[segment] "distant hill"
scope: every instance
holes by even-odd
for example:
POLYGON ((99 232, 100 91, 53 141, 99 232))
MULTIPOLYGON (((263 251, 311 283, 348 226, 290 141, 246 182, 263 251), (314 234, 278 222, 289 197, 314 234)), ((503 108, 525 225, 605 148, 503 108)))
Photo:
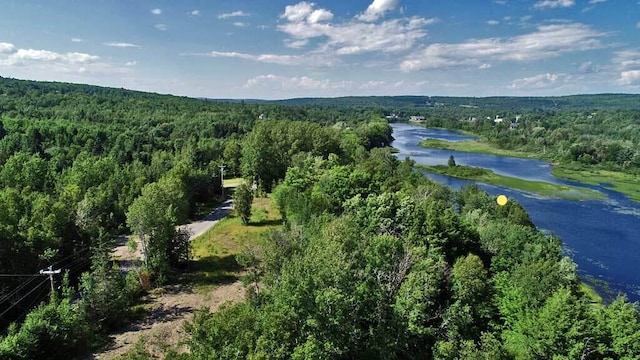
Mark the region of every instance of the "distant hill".
POLYGON ((510 97, 506 96, 492 97, 455 97, 433 96, 360 96, 329 98, 300 98, 272 101, 283 105, 298 106, 317 106, 337 108, 412 108, 416 109, 446 107, 476 107, 481 109, 498 110, 586 110, 598 109, 640 110, 640 94, 591 94, 587 95, 579 95, 548 97, 510 97))
MULTIPOLYGON (((316 106, 326 108, 359 110, 376 108, 388 111, 400 111, 421 110, 431 108, 439 108, 468 107, 489 110, 593 110, 598 109, 621 110, 640 110, 640 94, 590 94, 586 95, 555 96, 551 97, 511 97, 507 96, 479 97, 416 96, 355 96, 328 98, 296 98, 280 100, 195 98, 192 100, 205 100, 209 102, 228 103, 274 104, 298 107, 316 106)), ((188 98, 177 96, 167 95, 117 88, 113 88, 90 85, 53 82, 29 81, 0 77, 0 86, 4 94, 11 95, 41 94, 46 93, 94 95, 155 99, 188 98)))

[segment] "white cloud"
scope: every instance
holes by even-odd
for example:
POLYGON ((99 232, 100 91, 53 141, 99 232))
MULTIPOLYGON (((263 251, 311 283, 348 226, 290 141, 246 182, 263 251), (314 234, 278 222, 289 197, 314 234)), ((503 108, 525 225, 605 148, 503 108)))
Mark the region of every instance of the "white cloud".
POLYGON ((295 5, 289 5, 285 7, 285 12, 280 17, 285 19, 291 22, 300 22, 304 20, 313 13, 315 4, 307 2, 301 2, 295 5))
POLYGON ((305 59, 301 56, 293 55, 280 55, 270 54, 254 55, 242 53, 234 52, 221 52, 214 51, 204 54, 184 54, 187 55, 202 55, 211 57, 216 58, 236 58, 255 61, 259 62, 279 64, 286 65, 298 65, 303 63, 305 59))
POLYGON ((316 90, 339 89, 351 88, 354 84, 350 81, 333 81, 326 79, 320 80, 311 78, 306 76, 298 77, 286 77, 269 74, 267 75, 260 75, 250 79, 244 84, 243 88, 247 89, 251 88, 260 87, 272 88, 284 90, 316 90))
POLYGON ((615 52, 615 56, 612 60, 616 69, 620 71, 640 69, 640 49, 628 49, 615 52))
POLYGON ((337 55, 350 55, 371 52, 382 52, 391 53, 401 51, 405 51, 414 47, 417 41, 425 37, 426 33, 424 27, 437 21, 437 19, 429 19, 417 17, 388 20, 381 23, 370 23, 355 21, 348 21, 344 23, 327 23, 318 21, 328 19, 333 16, 328 10, 315 8, 315 3, 303 2, 287 6, 281 18, 288 21, 278 26, 279 30, 289 35, 292 39, 285 40, 285 44, 303 44, 295 41, 309 40, 315 38, 325 40, 315 51, 337 55))
POLYGON ((84 40, 80 38, 71 38, 71 41, 74 42, 84 42, 84 40))
POLYGON ((137 61, 129 61, 124 64, 127 66, 135 66, 137 63, 137 61))
POLYGON ((444 44, 440 43, 432 44, 407 56, 400 66, 403 71, 413 71, 427 69, 462 67, 477 67, 484 63, 512 61, 517 62, 525 62, 557 57, 567 53, 596 49, 604 47, 597 38, 607 35, 591 29, 588 25, 575 23, 558 24, 541 26, 534 32, 508 38, 497 38, 475 39, 463 43, 451 44, 444 44))
POLYGON ((288 39, 286 40, 285 41, 285 46, 289 47, 290 48, 301 48, 307 45, 309 41, 308 39, 296 40, 292 40, 288 39))
POLYGON ((640 70, 632 70, 628 71, 624 71, 620 73, 620 76, 619 83, 623 85, 640 85, 640 70))
POLYGON ((548 73, 514 80, 509 88, 516 89, 532 89, 547 88, 552 86, 556 84, 557 82, 567 78, 567 75, 561 74, 555 74, 548 73))
POLYGON ((0 54, 6 54, 13 53, 15 50, 15 48, 13 44, 4 42, 0 42, 0 54))
POLYGON ((300 65, 304 65, 317 67, 324 66, 333 66, 337 64, 337 61, 333 58, 320 54, 298 55, 288 55, 266 54, 255 55, 236 52, 223 52, 214 51, 207 53, 183 53, 182 56, 205 56, 215 58, 235 58, 259 62, 266 63, 295 66, 300 65))
POLYGON ((123 42, 105 42, 107 43, 103 43, 103 45, 112 47, 129 48, 137 48, 141 46, 135 44, 123 42))
POLYGON ((640 23, 639 21, 636 25, 636 28, 640 29, 640 23))
POLYGON ((362 89, 367 89, 365 90, 384 88, 390 86, 390 84, 386 81, 376 80, 372 80, 364 83, 360 84, 359 88, 362 89))
POLYGON ((190 12, 190 15, 194 16, 198 16, 200 15, 200 11, 198 10, 194 10, 190 12))
POLYGON ((595 73, 599 71, 598 66, 594 65, 591 61, 587 61, 587 62, 582 63, 578 69, 579 73, 586 74, 595 73))
POLYGON ((76 52, 70 52, 72 53, 67 53, 62 56, 62 58, 72 63, 88 63, 96 61, 99 59, 99 56, 76 52))
POLYGON ((47 49, 26 49, 14 47, 12 44, 0 43, 1 48, 7 50, 0 53, 0 71, 3 76, 32 80, 69 82, 99 84, 106 86, 123 87, 123 78, 130 77, 136 71, 132 68, 102 60, 99 56, 91 54, 78 52, 59 52, 47 49))
POLYGON ((27 61, 31 60, 38 61, 51 61, 55 60, 60 59, 62 55, 58 53, 51 51, 45 50, 23 49, 19 49, 9 58, 19 61, 27 61))
POLYGON ((4 44, 4 48, 8 51, 0 51, 0 54, 6 54, 9 56, 0 57, 0 65, 5 66, 20 66, 35 63, 55 63, 71 65, 76 64, 87 64, 95 62, 99 60, 99 56, 76 52, 60 53, 47 50, 23 49, 15 49, 12 44, 0 43, 0 50, 4 44))
POLYGON ((162 14, 162 10, 158 8, 154 8, 156 9, 152 9, 151 12, 154 15, 158 15, 162 14))
POLYGON ((166 31, 168 27, 166 26, 168 25, 164 24, 161 23, 159 24, 154 25, 155 28, 161 31, 166 31))
POLYGON ((310 23, 316 23, 330 21, 333 19, 333 13, 327 10, 323 9, 319 9, 314 11, 308 16, 307 21, 310 23))
POLYGON ((489 63, 484 63, 480 65, 479 64, 478 69, 488 69, 492 67, 493 66, 489 63))
POLYGON ((233 25, 237 27, 246 27, 250 24, 243 22, 233 22, 233 25))
POLYGON ((495 20, 490 20, 486 22, 489 25, 499 25, 500 23, 499 21, 495 20))
POLYGON ((590 0, 589 3, 590 4, 602 3, 608 1, 606 0, 590 0))
POLYGON ((245 17, 250 15, 241 11, 235 11, 230 13, 225 13, 218 15, 218 19, 224 19, 236 17, 245 17))
POLYGON ((377 20, 381 17, 386 13, 390 11, 395 9, 399 4, 401 0, 374 0, 368 7, 365 12, 355 17, 359 20, 369 22, 373 22, 377 20))
POLYGON ((564 8, 573 7, 575 4, 575 0, 542 0, 537 2, 534 6, 535 8, 539 9, 556 8, 560 8, 558 7, 564 8))

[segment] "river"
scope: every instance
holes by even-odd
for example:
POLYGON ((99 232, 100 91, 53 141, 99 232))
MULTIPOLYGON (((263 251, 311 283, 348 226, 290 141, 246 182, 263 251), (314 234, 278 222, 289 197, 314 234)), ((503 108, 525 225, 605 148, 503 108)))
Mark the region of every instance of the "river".
MULTIPOLYGON (((551 173, 551 165, 543 161, 473 153, 466 153, 447 150, 427 149, 421 147, 417 144, 426 137, 449 141, 464 141, 472 137, 449 131, 430 129, 408 124, 394 123, 392 127, 395 140, 391 145, 399 150, 398 158, 403 159, 408 156, 419 164, 430 165, 446 164, 450 155, 454 156, 457 164, 487 168, 499 174, 530 180, 576 185, 596 190, 608 195, 605 200, 573 200, 549 198, 505 187, 476 183, 493 196, 503 194, 518 201, 528 212, 538 228, 543 231, 548 231, 562 238, 565 255, 571 257, 578 266, 578 270, 582 277, 587 276, 607 283, 612 294, 607 294, 603 287, 599 288, 602 295, 609 299, 619 292, 625 293, 631 301, 640 301, 640 272, 637 265, 640 260, 640 203, 634 202, 622 194, 608 189, 604 186, 592 186, 556 178, 551 173)), ((426 176, 456 189, 476 182, 423 172, 426 176)))

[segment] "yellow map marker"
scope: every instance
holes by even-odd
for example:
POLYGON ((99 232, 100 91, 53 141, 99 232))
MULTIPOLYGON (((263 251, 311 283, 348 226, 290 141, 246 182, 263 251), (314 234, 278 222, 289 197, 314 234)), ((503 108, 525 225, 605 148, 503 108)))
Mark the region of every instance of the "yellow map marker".
POLYGON ((503 206, 507 204, 508 200, 506 196, 504 195, 499 195, 496 200, 498 205, 503 206))

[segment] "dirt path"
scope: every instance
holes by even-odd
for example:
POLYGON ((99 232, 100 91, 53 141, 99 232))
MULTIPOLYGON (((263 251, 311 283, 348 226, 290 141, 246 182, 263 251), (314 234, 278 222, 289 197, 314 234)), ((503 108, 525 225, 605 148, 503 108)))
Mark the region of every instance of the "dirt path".
MULTIPOLYGON (((238 302, 242 300, 245 292, 240 281, 236 281, 231 283, 208 287, 204 290, 195 291, 192 287, 184 285, 173 285, 153 290, 144 300, 149 303, 149 311, 145 318, 128 326, 120 331, 111 335, 111 345, 99 352, 91 354, 87 359, 115 359, 133 349, 141 339, 144 344, 145 349, 158 357, 168 348, 183 350, 179 348, 179 343, 186 338, 183 328, 184 322, 192 317, 194 311, 203 308, 207 308, 211 311, 216 311, 220 305, 226 302, 238 302)), ((231 209, 232 201, 228 200, 202 220, 180 226, 189 230, 191 240, 201 235, 227 215, 231 209)), ((113 252, 113 257, 121 262, 121 267, 129 268, 140 259, 140 245, 134 253, 126 245, 126 238, 120 238, 116 247, 113 252)))
POLYGON ((206 293, 194 292, 191 288, 182 286, 171 286, 156 290, 147 299, 153 303, 153 308, 145 319, 129 326, 117 333, 111 335, 112 345, 100 352, 92 354, 88 359, 115 359, 133 349, 139 340, 143 341, 145 349, 154 355, 159 356, 168 348, 181 350, 178 343, 186 338, 186 334, 183 329, 184 322, 192 317, 194 311, 203 308, 207 308, 211 311, 216 311, 223 302, 240 302, 244 297, 244 290, 240 281, 229 284, 221 285, 206 293))

